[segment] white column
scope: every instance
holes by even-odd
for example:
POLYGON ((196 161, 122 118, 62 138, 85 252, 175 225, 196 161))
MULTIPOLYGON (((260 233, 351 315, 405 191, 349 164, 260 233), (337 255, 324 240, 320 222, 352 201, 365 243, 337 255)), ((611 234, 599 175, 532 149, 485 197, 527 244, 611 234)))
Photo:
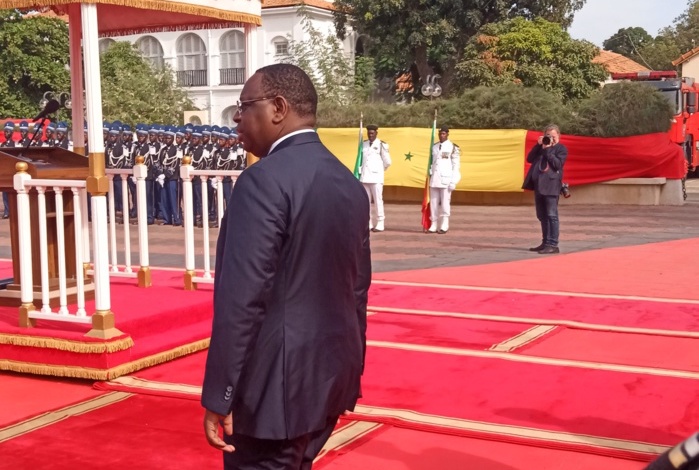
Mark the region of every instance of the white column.
POLYGON ((62 315, 68 315, 67 302, 66 268, 65 251, 65 240, 63 187, 55 186, 53 188, 55 195, 55 204, 57 243, 59 290, 59 309, 58 313, 62 315))
POLYGON ((42 306, 41 312, 49 315, 52 311, 50 305, 49 283, 48 264, 47 217, 45 191, 45 187, 36 187, 38 194, 39 223, 40 253, 41 279, 42 306))
POLYGON ((82 23, 80 13, 80 5, 77 3, 72 3, 68 6, 70 14, 69 30, 70 52, 71 86, 72 116, 72 140, 74 149, 80 148, 84 149, 85 145, 83 125, 84 121, 83 79, 82 56, 81 40, 82 32, 82 23))
POLYGON ((14 174, 13 181, 14 188, 17 193, 17 209, 18 231, 20 258, 20 293, 22 306, 29 310, 33 310, 33 286, 31 228, 30 205, 28 192, 24 185, 32 178, 26 171, 28 165, 22 162, 17 164, 17 169, 19 173, 14 174))
POLYGON ((75 248, 76 277, 77 301, 77 308, 76 315, 79 317, 86 317, 85 302, 85 293, 84 278, 82 248, 83 244, 82 235, 83 237, 82 218, 88 215, 83 213, 79 188, 73 187, 72 190, 73 195, 74 217, 74 231, 76 250, 75 248))
MULTIPOLYGON (((102 123, 103 119, 101 104, 102 100, 100 76, 98 36, 97 4, 81 3, 83 50, 85 66, 85 80, 89 149, 92 154, 96 154, 103 158, 104 150, 104 143, 102 137, 102 123)), ((107 209, 104 182, 100 190, 94 194, 91 201, 92 207, 93 241, 94 256, 95 308, 98 313, 104 313, 109 312, 111 307, 109 277, 107 217, 107 209)), ((104 161, 100 162, 90 161, 90 176, 99 180, 104 178, 104 161)))
POLYGON ((147 203, 146 180, 148 169, 144 162, 144 158, 140 156, 136 158, 133 172, 136 179, 137 203, 137 211, 139 250, 139 260, 140 266, 138 279, 139 283, 139 287, 151 287, 151 280, 149 266, 149 254, 147 208, 147 203))
POLYGON ((209 209, 207 176, 201 175, 202 198, 202 221, 203 239, 204 271, 203 278, 211 278, 210 267, 210 248, 209 225, 209 219, 208 217, 209 209))
POLYGON ((250 78, 256 71, 259 67, 258 58, 258 28, 256 25, 246 24, 245 28, 246 48, 246 80, 250 78))
POLYGON ((192 281, 194 274, 195 265, 194 248, 194 222, 192 186, 192 177, 191 173, 193 170, 191 163, 191 157, 186 156, 182 160, 182 164, 180 168, 180 176, 182 181, 183 199, 183 210, 185 237, 185 290, 192 290, 196 288, 192 281))

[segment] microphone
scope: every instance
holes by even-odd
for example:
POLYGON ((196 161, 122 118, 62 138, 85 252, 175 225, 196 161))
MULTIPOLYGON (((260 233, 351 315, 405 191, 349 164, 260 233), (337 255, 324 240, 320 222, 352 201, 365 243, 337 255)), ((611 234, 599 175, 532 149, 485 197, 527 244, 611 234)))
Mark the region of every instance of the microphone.
POLYGON ((60 103, 54 99, 50 99, 47 103, 43 109, 31 122, 35 122, 52 114, 56 112, 60 107, 60 103))

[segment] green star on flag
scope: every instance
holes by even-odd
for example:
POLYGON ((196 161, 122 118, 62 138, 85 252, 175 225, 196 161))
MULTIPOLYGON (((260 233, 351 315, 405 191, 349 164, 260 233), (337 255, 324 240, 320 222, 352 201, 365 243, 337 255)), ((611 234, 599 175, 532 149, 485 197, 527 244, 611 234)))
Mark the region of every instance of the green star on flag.
POLYGON ((409 153, 405 154, 405 161, 412 161, 412 158, 413 156, 411 152, 407 152, 409 153))

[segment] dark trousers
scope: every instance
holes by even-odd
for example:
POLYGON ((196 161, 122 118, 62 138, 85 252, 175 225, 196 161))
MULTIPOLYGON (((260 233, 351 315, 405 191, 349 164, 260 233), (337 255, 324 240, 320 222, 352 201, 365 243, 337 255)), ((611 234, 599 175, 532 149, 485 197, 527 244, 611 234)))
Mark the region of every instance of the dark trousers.
POLYGON ((128 190, 131 196, 130 198, 132 206, 129 212, 129 217, 133 219, 137 218, 137 196, 136 183, 132 180, 130 176, 127 178, 128 190))
POLYGON ((227 206, 230 198, 230 197, 232 193, 233 185, 232 181, 229 179, 227 182, 224 178, 223 184, 224 206, 224 211, 227 206))
POLYGON ((164 220, 166 224, 181 225, 180 211, 179 206, 179 180, 166 180, 162 192, 162 198, 161 203, 164 220))
POLYGON ((155 217, 160 219, 164 219, 163 215, 162 206, 162 202, 164 191, 164 186, 161 186, 160 183, 156 182, 153 187, 154 189, 153 194, 153 198, 154 203, 153 204, 155 217))
POLYGON ((212 183, 212 178, 207 179, 208 192, 209 214, 209 221, 215 221, 217 217, 217 206, 216 201, 217 189, 214 189, 212 183))
POLYGON ((535 199, 536 215, 541 224, 542 232, 542 243, 550 246, 557 247, 559 242, 559 227, 558 206, 559 196, 546 196, 535 193, 535 199))
POLYGON ((145 183, 146 187, 146 196, 147 214, 147 218, 148 224, 153 224, 154 220, 154 181, 151 179, 146 179, 145 183))
POLYGON ((193 211, 195 218, 199 217, 200 218, 202 214, 202 195, 201 180, 199 177, 195 177, 192 179, 193 195, 193 211))
POLYGON ((115 175, 113 179, 114 195, 114 202, 115 212, 122 212, 122 194, 123 196, 122 187, 122 180, 120 175, 115 175))
POLYGON ((3 218, 8 218, 9 216, 9 198, 7 193, 3 191, 2 195, 3 205, 4 207, 3 218))
POLYGON ((325 428, 293 439, 285 440, 271 440, 259 439, 237 434, 230 436, 224 435, 224 440, 228 443, 233 444, 236 449, 233 453, 224 453, 224 470, 310 470, 314 459, 320 452, 332 433, 338 418, 329 419, 325 428))

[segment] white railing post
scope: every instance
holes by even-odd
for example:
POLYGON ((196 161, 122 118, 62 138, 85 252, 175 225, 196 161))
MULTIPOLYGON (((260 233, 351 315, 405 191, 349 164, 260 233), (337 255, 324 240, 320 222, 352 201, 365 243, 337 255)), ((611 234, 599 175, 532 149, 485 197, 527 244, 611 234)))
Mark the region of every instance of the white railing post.
MULTIPOLYGON (((86 317, 85 302, 85 296, 84 275, 82 249, 83 243, 82 239, 83 231, 82 217, 83 219, 80 191, 78 187, 72 187, 74 212, 74 225, 75 247, 75 269, 77 296, 76 300, 77 306, 76 316, 81 317, 86 317)), ((87 218, 86 213, 83 217, 87 218)))
POLYGON ((41 186, 36 187, 38 195, 39 223, 40 255, 41 277, 41 283, 42 305, 41 312, 45 314, 51 313, 49 287, 48 256, 47 216, 46 205, 45 187, 41 186))
POLYGON ((82 232, 83 230, 82 238, 83 242, 82 246, 83 252, 83 269, 85 273, 90 267, 91 257, 90 253, 89 230, 89 216, 90 212, 88 208, 88 191, 84 188, 80 188, 80 197, 83 217, 82 218, 82 232))
POLYGON ((224 198, 223 183, 224 177, 220 176, 216 176, 217 184, 217 227, 221 227, 221 220, 223 216, 224 210, 224 198))
POLYGON ((59 314, 64 315, 68 315, 67 302, 66 268, 65 251, 64 211, 63 202, 63 187, 59 186, 54 186, 55 210, 57 241, 58 267, 59 291, 59 314))
POLYGON ((210 257, 209 215, 208 186, 208 176, 204 175, 200 175, 202 190, 202 215, 203 240, 204 272, 203 276, 206 280, 211 278, 210 257))
POLYGON ((133 170, 133 174, 136 179, 137 207, 137 214, 139 241, 139 259, 140 267, 138 273, 138 286, 144 288, 151 286, 151 274, 149 266, 149 245, 148 241, 147 208, 146 179, 148 168, 144 163, 146 159, 142 156, 137 156, 133 170))
POLYGON ((183 211, 185 234, 185 267, 184 282, 185 290, 196 290, 196 284, 192 281, 195 274, 194 245, 194 228, 192 182, 192 173, 191 157, 186 156, 182 158, 180 170, 180 177, 182 181, 183 195, 183 211))
MULTIPOLYGON (((109 191, 108 195, 109 205, 109 242, 111 257, 111 272, 119 272, 118 266, 117 251, 116 226, 115 204, 114 195, 114 174, 107 174, 109 181, 109 191)), ((93 226, 94 224, 94 216, 93 218, 93 226)))
POLYGON ((19 309, 19 321, 20 327, 33 327, 35 323, 29 316, 31 312, 35 310, 33 303, 33 295, 34 291, 32 265, 30 204, 28 192, 24 185, 32 178, 27 172, 28 166, 25 162, 19 162, 14 166, 17 172, 13 178, 13 184, 14 188, 17 193, 17 201, 16 205, 18 225, 18 232, 20 256, 20 293, 21 305, 19 309))
POLYGON ((130 210, 129 203, 128 179, 130 175, 126 174, 120 174, 121 180, 120 182, 122 190, 122 215, 124 239, 124 245, 125 265, 124 272, 128 273, 132 273, 131 258, 130 222, 129 219, 130 210))

